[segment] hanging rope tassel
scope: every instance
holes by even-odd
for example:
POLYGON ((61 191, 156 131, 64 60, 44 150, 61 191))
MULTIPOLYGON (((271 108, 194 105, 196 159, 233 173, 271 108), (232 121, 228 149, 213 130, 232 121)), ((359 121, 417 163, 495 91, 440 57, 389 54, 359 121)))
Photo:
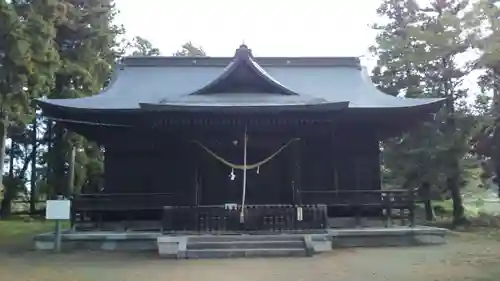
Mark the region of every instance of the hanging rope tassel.
POLYGON ((289 141, 275 152, 268 157, 259 162, 253 164, 249 164, 245 166, 236 164, 230 162, 218 155, 200 142, 195 140, 192 141, 198 144, 198 145, 217 160, 233 169, 244 170, 244 169, 249 170, 255 169, 267 163, 274 158, 292 143, 295 141, 301 140, 298 138, 294 138, 289 141))

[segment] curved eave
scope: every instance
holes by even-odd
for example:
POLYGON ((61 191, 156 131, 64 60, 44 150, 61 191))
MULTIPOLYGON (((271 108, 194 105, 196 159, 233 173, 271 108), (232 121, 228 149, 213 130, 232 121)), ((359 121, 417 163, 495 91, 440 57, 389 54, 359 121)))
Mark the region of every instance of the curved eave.
POLYGON ((382 103, 370 106, 368 105, 361 105, 351 104, 350 109, 354 111, 375 111, 379 112, 402 111, 410 113, 418 111, 418 112, 435 113, 439 111, 444 105, 446 99, 442 98, 424 98, 406 99, 394 98, 391 103, 382 103))
POLYGON ((365 115, 359 110, 359 118, 363 120, 372 120, 374 127, 377 127, 378 135, 381 140, 400 135, 405 132, 418 128, 421 124, 435 120, 436 113, 442 108, 446 99, 416 99, 411 101, 415 104, 404 107, 393 108, 392 110, 372 110, 368 112, 364 111, 365 115))
POLYGON ((408 98, 396 97, 383 92, 373 83, 368 71, 366 67, 362 67, 361 74, 362 81, 360 85, 359 92, 364 93, 364 95, 358 95, 357 100, 353 100, 351 104, 351 108, 367 110, 366 109, 382 110, 381 109, 387 110, 396 109, 392 112, 403 110, 408 113, 414 112, 427 113, 435 113, 443 107, 445 98, 408 98))
POLYGON ((53 102, 49 99, 50 100, 34 99, 34 104, 40 107, 43 111, 50 112, 70 113, 71 112, 88 112, 92 113, 105 112, 121 113, 128 112, 136 112, 140 111, 140 108, 101 108, 87 107, 83 104, 80 106, 67 105, 62 103, 57 103, 53 102))
POLYGON ((179 103, 175 104, 143 103, 139 103, 137 108, 86 108, 83 103, 81 106, 67 105, 63 103, 55 103, 50 100, 43 100, 39 99, 34 101, 44 112, 44 114, 50 116, 63 114, 82 113, 137 113, 144 110, 181 111, 202 111, 211 110, 215 112, 219 111, 230 112, 232 111, 237 112, 241 110, 251 111, 255 112, 271 110, 283 111, 296 110, 334 110, 341 108, 348 109, 353 112, 370 112, 385 115, 392 113, 436 113, 443 106, 445 99, 415 99, 399 100, 391 104, 381 104, 369 106, 351 104, 349 101, 321 101, 321 103, 304 102, 304 104, 297 103, 293 104, 261 104, 247 105, 235 103, 226 105, 210 105, 210 103, 201 104, 179 103))
POLYGON ((445 104, 446 99, 444 98, 429 98, 425 99, 419 99, 419 102, 415 105, 413 105, 414 108, 418 108, 421 112, 426 113, 433 114, 438 112, 445 104))
POLYGON ((73 124, 83 124, 92 126, 97 125, 97 126, 118 127, 129 127, 133 124, 137 117, 137 114, 141 112, 140 108, 134 109, 101 109, 87 108, 73 107, 52 103, 46 100, 35 100, 35 104, 39 106, 42 110, 42 114, 49 119, 62 123, 73 124))
POLYGON ((157 111, 180 112, 196 112, 219 113, 231 113, 235 114, 242 113, 270 113, 293 112, 331 112, 341 110, 349 109, 349 102, 345 101, 346 102, 337 102, 309 105, 311 104, 297 105, 266 105, 244 106, 214 106, 180 105, 154 104, 150 103, 140 103, 141 109, 148 111, 157 111))

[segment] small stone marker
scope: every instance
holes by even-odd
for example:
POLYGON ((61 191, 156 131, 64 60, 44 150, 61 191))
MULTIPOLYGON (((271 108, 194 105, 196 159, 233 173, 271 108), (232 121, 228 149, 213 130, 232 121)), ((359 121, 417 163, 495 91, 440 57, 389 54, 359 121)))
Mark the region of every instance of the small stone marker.
POLYGON ((62 199, 60 200, 46 200, 46 220, 55 220, 55 224, 54 247, 54 251, 60 252, 61 246, 61 226, 60 224, 61 220, 70 220, 71 201, 62 199))

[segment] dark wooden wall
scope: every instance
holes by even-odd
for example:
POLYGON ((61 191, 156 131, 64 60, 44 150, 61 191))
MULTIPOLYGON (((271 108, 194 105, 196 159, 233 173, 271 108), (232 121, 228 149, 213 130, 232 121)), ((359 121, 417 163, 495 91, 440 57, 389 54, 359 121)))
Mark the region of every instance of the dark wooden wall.
POLYGON ((301 190, 377 190, 381 188, 380 175, 380 152, 378 140, 373 132, 361 130, 354 130, 346 132, 340 132, 328 138, 318 139, 314 138, 302 140, 300 148, 301 168, 301 190))
POLYGON ((154 150, 146 148, 120 147, 107 146, 105 152, 105 177, 104 192, 113 194, 122 193, 171 193, 175 194, 173 201, 183 204, 192 204, 193 199, 194 173, 192 166, 192 159, 189 154, 191 150, 185 145, 178 143, 171 143, 162 148, 154 150))
MULTIPOLYGON (((242 170, 234 170, 236 177, 234 181, 229 178, 231 168, 221 163, 189 139, 168 137, 157 141, 154 145, 142 143, 140 138, 112 142, 106 145, 105 160, 105 185, 104 193, 173 193, 171 202, 165 202, 174 205, 215 205, 229 203, 241 204, 242 192, 242 170)), ((353 127, 349 130, 330 134, 302 136, 300 140, 284 150, 274 159, 260 167, 258 175, 256 170, 248 170, 247 175, 247 185, 246 204, 289 204, 300 203, 293 188, 305 191, 359 190, 376 190, 381 188, 380 180, 379 143, 372 131, 353 127), (297 160, 300 168, 296 167, 297 160)), ((248 159, 247 164, 253 164, 269 156, 291 138, 255 136, 249 140, 248 159)), ((212 138, 210 139, 199 139, 211 149, 230 162, 242 164, 243 152, 242 142, 234 145, 230 137, 212 138)), ((155 135, 147 138, 154 139, 155 135)))

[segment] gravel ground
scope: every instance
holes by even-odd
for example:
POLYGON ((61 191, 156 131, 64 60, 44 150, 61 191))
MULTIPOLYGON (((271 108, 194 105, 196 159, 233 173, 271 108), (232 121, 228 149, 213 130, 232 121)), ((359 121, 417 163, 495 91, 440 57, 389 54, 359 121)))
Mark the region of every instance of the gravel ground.
POLYGON ((498 280, 497 278, 485 279, 500 271, 494 271, 500 261, 500 243, 476 234, 461 234, 450 237, 448 245, 407 248, 384 248, 335 250, 329 253, 309 258, 243 259, 209 260, 160 260, 154 255, 139 254, 82 252, 76 253, 53 254, 27 251, 0 253, 0 281, 96 281, 157 281, 161 280, 176 281, 204 280, 209 281, 249 281, 313 281, 321 280, 350 281, 401 281, 488 280, 498 280))

